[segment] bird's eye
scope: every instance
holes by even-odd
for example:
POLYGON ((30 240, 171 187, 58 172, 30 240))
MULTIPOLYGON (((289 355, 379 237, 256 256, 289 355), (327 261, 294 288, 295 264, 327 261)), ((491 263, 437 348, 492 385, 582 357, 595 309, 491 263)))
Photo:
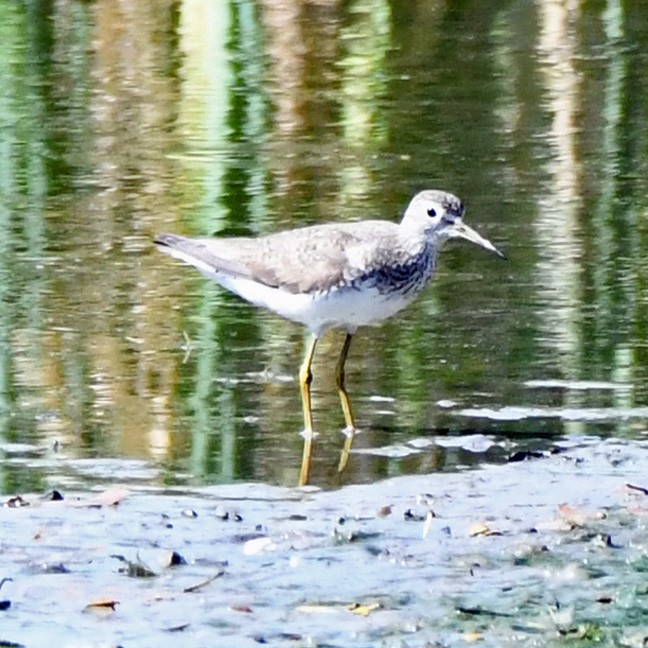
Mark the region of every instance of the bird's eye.
POLYGON ((436 210, 432 207, 427 210, 427 214, 431 217, 435 217, 437 214, 436 210))

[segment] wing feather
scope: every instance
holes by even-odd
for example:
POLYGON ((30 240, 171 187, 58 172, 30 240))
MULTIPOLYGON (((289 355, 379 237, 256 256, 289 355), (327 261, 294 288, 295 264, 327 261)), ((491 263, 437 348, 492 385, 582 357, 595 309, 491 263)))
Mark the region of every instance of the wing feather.
POLYGON ((384 236, 393 236, 398 226, 387 221, 363 221, 356 223, 319 225, 291 230, 256 238, 237 237, 231 238, 188 238, 170 234, 159 235, 154 241, 160 249, 196 267, 207 274, 223 273, 256 281, 265 285, 292 293, 309 293, 329 290, 360 275, 364 270, 385 247, 380 244, 384 236))

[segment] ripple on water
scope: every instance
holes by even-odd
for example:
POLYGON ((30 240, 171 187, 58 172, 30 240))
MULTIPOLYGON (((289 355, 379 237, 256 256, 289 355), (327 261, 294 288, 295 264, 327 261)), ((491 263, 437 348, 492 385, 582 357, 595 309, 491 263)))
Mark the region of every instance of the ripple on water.
POLYGON ((527 419, 560 419, 568 421, 582 421, 586 422, 623 420, 648 418, 648 407, 600 407, 584 408, 572 407, 505 406, 500 408, 466 408, 454 410, 453 415, 464 417, 480 418, 498 421, 519 421, 527 419))

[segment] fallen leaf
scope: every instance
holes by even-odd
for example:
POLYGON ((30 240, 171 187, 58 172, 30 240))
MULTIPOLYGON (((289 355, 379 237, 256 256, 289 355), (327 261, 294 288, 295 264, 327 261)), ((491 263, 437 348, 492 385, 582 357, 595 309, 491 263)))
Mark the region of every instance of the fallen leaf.
POLYGON ((558 508, 562 519, 574 527, 583 527, 589 522, 605 519, 606 513, 600 510, 590 510, 572 507, 566 504, 561 504, 558 508))
POLYGON ((110 609, 111 611, 115 611, 116 607, 120 602, 112 599, 98 599, 87 604, 84 609, 110 609))
POLYGON ((126 564, 125 568, 120 569, 120 572, 125 573, 127 576, 135 578, 151 578, 157 576, 157 574, 151 570, 148 566, 141 562, 127 560, 123 555, 113 555, 110 556, 126 564))
POLYGON ((483 640, 483 635, 475 631, 470 631, 465 633, 464 633, 462 637, 465 641, 469 643, 472 643, 483 640))
POLYGON ((381 608, 381 604, 378 602, 373 602, 369 603, 362 604, 358 603, 353 603, 346 608, 355 614, 365 617, 374 611, 381 608))
POLYGON ((384 505, 377 510, 377 516, 381 518, 387 517, 387 516, 391 515, 392 511, 392 506, 390 505, 384 505))
POLYGON ((483 522, 474 522, 470 527, 468 533, 469 537, 484 536, 489 536, 493 533, 488 525, 483 522))
POLYGON ((625 487, 627 490, 632 491, 639 494, 648 495, 648 488, 647 488, 629 483, 625 483, 625 487))
POLYGON ((220 570, 219 572, 207 579, 196 584, 197 585, 190 586, 184 589, 183 592, 188 593, 196 592, 222 576, 225 574, 225 570, 220 570))
POLYGON ((18 508, 30 505, 30 501, 25 500, 22 496, 18 495, 11 498, 6 502, 6 506, 12 508, 18 508))
POLYGON ((93 503, 102 506, 117 506, 129 493, 129 491, 122 487, 116 486, 110 488, 94 497, 91 503, 93 503))

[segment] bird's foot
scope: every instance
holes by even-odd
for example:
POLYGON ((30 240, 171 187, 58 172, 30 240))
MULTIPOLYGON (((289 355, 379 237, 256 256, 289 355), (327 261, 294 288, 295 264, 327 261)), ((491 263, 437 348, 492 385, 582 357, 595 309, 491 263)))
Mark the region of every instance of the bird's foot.
POLYGON ((311 441, 315 439, 319 434, 311 429, 305 429, 300 432, 300 436, 306 441, 311 441))

